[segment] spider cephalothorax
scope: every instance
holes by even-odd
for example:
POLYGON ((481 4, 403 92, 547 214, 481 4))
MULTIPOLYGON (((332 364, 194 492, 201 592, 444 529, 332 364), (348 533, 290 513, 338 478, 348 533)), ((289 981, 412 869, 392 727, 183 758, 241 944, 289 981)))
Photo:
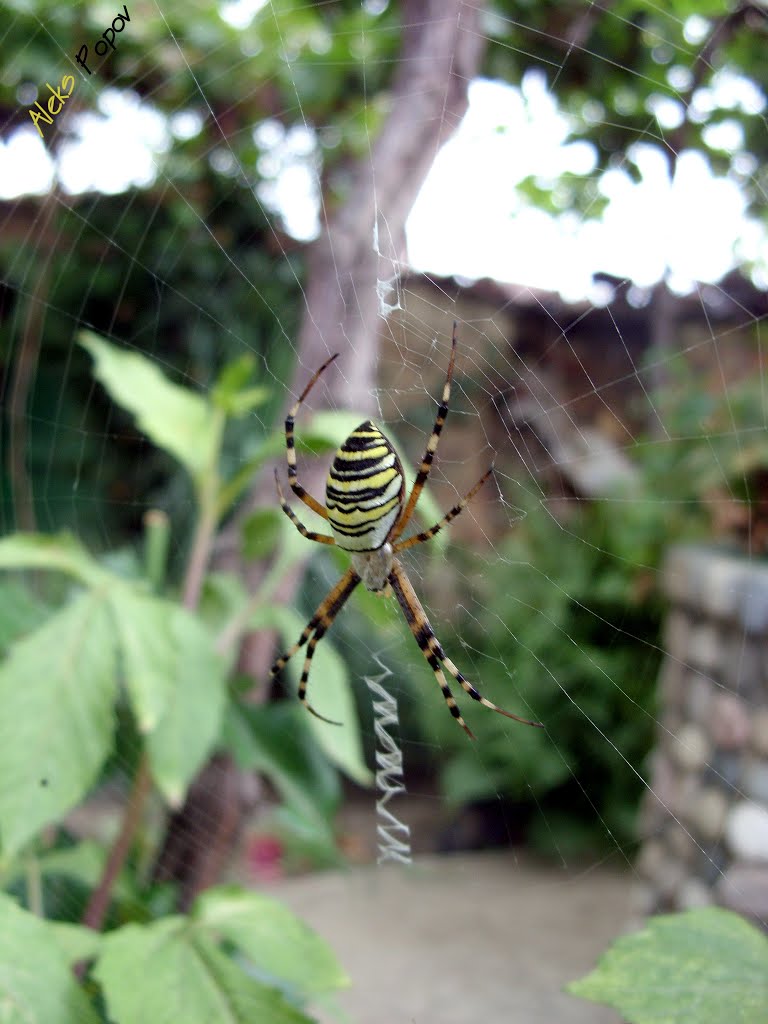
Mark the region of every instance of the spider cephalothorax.
POLYGON ((447 412, 456 352, 456 326, 454 322, 450 360, 437 417, 407 503, 402 465, 391 443, 371 421, 365 421, 353 431, 337 451, 327 479, 325 508, 301 487, 297 479, 293 426, 299 407, 324 370, 339 354, 332 355, 314 374, 285 420, 285 430, 289 483, 297 498, 330 523, 332 537, 306 530, 285 501, 276 471, 275 475, 281 508, 303 536, 322 544, 335 545, 350 553, 352 564, 313 615, 297 642, 274 663, 271 675, 275 675, 302 646, 307 643, 307 653, 299 685, 299 698, 309 711, 321 718, 305 698, 313 651, 358 583, 374 592, 394 592, 419 647, 433 671, 452 715, 471 738, 475 738, 463 719, 443 673, 443 666, 472 698, 494 711, 529 725, 541 725, 505 711, 483 697, 446 656, 396 553, 431 538, 460 513, 490 475, 490 468, 460 502, 434 526, 403 541, 398 539, 413 515, 419 497, 429 474, 447 412))

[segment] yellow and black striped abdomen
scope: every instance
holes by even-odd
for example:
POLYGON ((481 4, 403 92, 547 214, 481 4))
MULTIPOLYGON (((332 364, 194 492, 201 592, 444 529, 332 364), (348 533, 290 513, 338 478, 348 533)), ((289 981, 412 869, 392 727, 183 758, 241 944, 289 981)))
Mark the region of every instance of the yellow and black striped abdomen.
POLYGON ((369 420, 355 429, 337 451, 327 479, 326 500, 330 526, 338 547, 350 551, 371 551, 380 548, 386 540, 401 510, 405 489, 405 485, 401 463, 391 443, 369 420))

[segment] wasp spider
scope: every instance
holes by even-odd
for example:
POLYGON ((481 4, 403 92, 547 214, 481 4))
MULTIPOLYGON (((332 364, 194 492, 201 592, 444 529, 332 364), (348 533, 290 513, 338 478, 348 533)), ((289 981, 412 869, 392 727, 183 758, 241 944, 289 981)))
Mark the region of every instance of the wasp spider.
POLYGON ((329 523, 332 537, 307 530, 285 501, 276 469, 275 474, 280 507, 303 536, 318 543, 337 546, 351 554, 351 566, 319 606, 296 643, 274 663, 270 674, 274 677, 303 645, 308 645, 298 692, 299 699, 311 713, 324 720, 307 701, 306 693, 313 652, 360 581, 367 589, 389 596, 394 592, 418 646, 433 671, 451 714, 470 737, 475 738, 463 719, 445 677, 443 666, 472 698, 488 708, 526 725, 541 726, 500 708, 482 696, 447 657, 396 554, 432 538, 461 512, 491 474, 490 468, 460 502, 433 527, 403 540, 398 539, 411 519, 434 460, 440 435, 447 415, 456 350, 456 326, 454 322, 451 354, 440 407, 413 487, 406 503, 403 467, 391 443, 370 420, 361 423, 338 449, 327 479, 325 508, 298 483, 294 437, 294 417, 317 380, 339 354, 332 355, 314 374, 284 421, 289 483, 296 497, 329 523))

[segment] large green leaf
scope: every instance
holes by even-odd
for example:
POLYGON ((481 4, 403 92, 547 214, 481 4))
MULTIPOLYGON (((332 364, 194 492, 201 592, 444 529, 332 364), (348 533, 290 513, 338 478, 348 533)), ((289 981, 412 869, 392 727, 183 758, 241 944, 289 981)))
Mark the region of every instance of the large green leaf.
POLYGON ((606 952, 594 972, 568 986, 570 991, 579 996, 615 1007, 632 1024, 756 1024, 764 1024, 768 1016, 768 938, 738 915, 719 908, 703 908, 682 913, 652 917, 643 930, 621 938, 606 952))
POLYGON ((217 416, 211 405, 198 393, 170 382, 155 364, 139 354, 122 350, 89 331, 81 331, 79 340, 95 360, 95 375, 116 402, 135 416, 139 428, 158 446, 173 455, 197 481, 212 464, 218 442, 217 416))
POLYGON ((75 538, 68 534, 50 535, 16 533, 0 539, 0 569, 11 570, 28 570, 37 569, 63 572, 76 578, 89 585, 97 585, 106 578, 106 573, 79 543, 75 538))
POLYGON ((5 855, 13 854, 43 826, 54 821, 78 802, 95 780, 112 744, 116 670, 114 633, 110 618, 100 594, 94 591, 76 598, 39 628, 15 643, 0 670, 0 834, 5 855))
POLYGON ((219 736, 225 700, 225 661, 215 650, 213 638, 205 626, 185 609, 166 602, 167 610, 163 617, 168 630, 168 643, 173 652, 171 671, 171 688, 164 710, 155 726, 147 735, 147 746, 153 775, 158 786, 173 806, 179 806, 183 800, 188 786, 205 761, 219 736))
POLYGON ((94 973, 103 989, 110 1017, 120 1024, 147 1024, 151 1022, 182 1022, 188 1024, 251 1024, 262 1021, 271 1024, 309 1024, 309 1019, 290 1005, 279 991, 250 977, 219 950, 206 927, 179 917, 170 917, 147 926, 128 925, 106 936, 94 973))
POLYGON ((69 967, 68 960, 60 944, 62 939, 48 923, 18 907, 8 896, 0 893, 0 1019, 6 1024, 97 1024, 99 1018, 89 1003, 69 967))
POLYGON ((233 887, 220 887, 206 891, 198 900, 192 913, 195 919, 229 942, 246 955, 260 973, 280 984, 286 983, 305 998, 347 986, 349 981, 326 942, 282 904, 258 893, 233 887))
POLYGON ((229 678, 234 668, 238 655, 238 645, 233 642, 222 642, 224 636, 230 635, 233 625, 237 623, 241 614, 249 605, 250 597, 241 579, 232 573, 214 572, 206 575, 196 614, 216 638, 216 646, 223 659, 223 670, 229 678))
MULTIPOLYGON (((364 760, 359 721, 350 686, 345 663, 325 637, 315 649, 309 683, 310 701, 319 713, 341 725, 329 724, 308 713, 308 721, 316 737, 330 759, 351 778, 363 785, 370 785, 373 777, 364 760)), ((306 624, 292 609, 276 606, 263 606, 255 612, 249 624, 254 628, 272 628, 278 630, 286 646, 295 643, 306 624)), ((297 687, 305 652, 304 648, 294 656, 284 671, 289 673, 297 687)))
POLYGON ((283 521, 284 515, 280 507, 276 505, 272 507, 265 506, 256 508, 244 521, 241 527, 242 545, 242 552, 245 557, 250 560, 265 558, 273 554, 284 532, 283 521))
POLYGON ((266 401, 269 396, 269 390, 262 386, 254 386, 250 384, 256 365, 256 359, 253 353, 246 352, 225 366, 212 390, 211 397, 213 403, 226 412, 230 417, 241 418, 266 401))
POLYGON ((94 959, 101 947, 102 935, 90 928, 66 922, 54 921, 49 921, 47 926, 53 939, 68 963, 74 965, 81 961, 94 959))
POLYGON ((114 616, 126 686, 140 730, 146 734, 148 751, 155 781, 170 803, 176 807, 180 804, 192 779, 203 764, 219 734, 225 695, 225 661, 215 652, 213 636, 206 625, 180 606, 126 584, 111 587, 109 599, 114 616))
POLYGON ((176 673, 178 654, 171 632, 174 605, 129 585, 117 585, 110 590, 109 598, 115 621, 120 648, 123 676, 140 732, 150 732, 156 727, 178 682, 176 673))
POLYGON ((18 579, 11 576, 0 577, 0 651, 4 651, 12 642, 41 624, 49 614, 49 610, 44 603, 32 593, 31 589, 18 579))

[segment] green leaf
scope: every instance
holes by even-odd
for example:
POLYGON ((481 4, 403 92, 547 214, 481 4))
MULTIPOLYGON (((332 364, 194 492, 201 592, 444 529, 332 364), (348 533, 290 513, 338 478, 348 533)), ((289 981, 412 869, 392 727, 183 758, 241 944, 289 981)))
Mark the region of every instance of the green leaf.
POLYGON ((95 360, 95 375, 115 401, 134 416, 140 429, 159 447, 171 454, 188 470, 197 482, 214 463, 220 438, 216 414, 211 406, 201 395, 169 381, 157 366, 139 354, 122 350, 89 331, 81 331, 79 340, 95 360))
POLYGON ((273 553, 279 539, 283 533, 282 519, 284 514, 280 508, 260 507, 249 515, 242 525, 242 554, 249 559, 256 559, 265 558, 273 553))
POLYGON ((177 650, 171 635, 171 621, 175 606, 169 602, 122 584, 113 588, 108 596, 113 611, 120 648, 123 675, 140 732, 146 733, 155 729, 178 681, 176 674, 177 650))
POLYGON ((113 736, 113 707, 116 690, 115 644, 112 624, 100 593, 83 594, 13 646, 0 671, 0 837, 5 855, 16 853, 42 826, 54 821, 76 804, 92 785, 110 749, 113 736))
POLYGON ((0 1019, 9 1024, 97 1024, 98 1018, 70 970, 68 959, 61 947, 61 935, 48 923, 21 909, 6 895, 0 893, 0 1019))
POLYGON ((245 353, 225 366, 212 391, 212 401, 229 415, 235 417, 241 417, 265 402, 269 396, 269 390, 264 387, 246 386, 252 377, 256 362, 252 353, 245 353))
POLYGON ((213 638, 202 622, 181 607, 166 602, 168 608, 163 618, 168 630, 168 643, 173 652, 171 671, 171 688, 166 706, 156 725, 147 735, 147 747, 154 779, 172 806, 180 805, 192 780, 206 760, 219 736, 226 692, 225 662, 215 651, 213 638))
POLYGON ((253 376, 256 365, 256 356, 250 352, 246 352, 226 363, 221 371, 214 389, 225 395, 236 393, 246 387, 253 376))
POLYGON ((5 577, 0 580, 0 651, 4 651, 13 641, 41 624, 51 612, 20 580, 10 577, 5 577))
POLYGON ((73 965, 81 961, 93 959, 97 954, 101 945, 102 935, 90 928, 65 922, 49 921, 47 926, 56 944, 69 964, 73 965))
POLYGON ((309 1019, 289 1005, 280 992, 250 977, 219 950, 205 929, 181 917, 170 917, 147 926, 128 925, 106 936, 94 973, 103 989, 110 1017, 121 1024, 144 1024, 148 1022, 177 1021, 186 1024, 253 1024, 256 1020, 275 1024, 310 1024, 309 1019))
POLYGON ((17 533, 0 539, 0 569, 11 570, 25 570, 38 569, 63 572, 76 578, 89 585, 97 585, 107 579, 107 574, 79 543, 75 538, 68 534, 50 535, 17 533))
POLYGON ((245 608, 249 601, 249 594, 241 578, 233 573, 219 572, 209 572, 205 578, 197 613, 212 632, 217 634, 227 626, 235 616, 245 608))
POLYGON ((325 821, 322 828, 318 828, 318 816, 317 812, 308 814, 306 804, 301 807, 290 804, 282 804, 272 809, 264 824, 269 833, 279 838, 283 853, 283 859, 289 863, 310 864, 319 870, 329 868, 339 868, 346 866, 346 859, 337 842, 337 838, 332 822, 325 821))
POLYGON ((225 411, 232 417, 241 418, 266 401, 269 396, 269 390, 263 387, 250 387, 242 390, 228 397, 221 404, 225 411))
POLYGON ((250 482, 256 472, 264 462, 279 455, 284 445, 284 441, 280 444, 280 440, 276 435, 274 438, 261 444, 256 451, 241 467, 221 488, 219 493, 218 506, 219 515, 223 515, 237 499, 250 482))
POLYGON ((139 728, 147 735, 147 746, 154 779, 170 803, 177 807, 183 799, 189 784, 209 754, 219 734, 225 694, 225 663, 215 650, 212 635, 204 623, 175 603, 154 596, 129 585, 122 584, 111 589, 109 599, 114 616, 126 685, 139 728))
MULTIPOLYGON (((373 778, 364 761, 359 721, 353 698, 345 664, 326 637, 315 649, 309 683, 310 701, 317 710, 327 718, 340 722, 340 726, 330 724, 308 714, 309 725, 317 739, 331 761, 351 778, 362 785, 371 785, 373 778)), ((293 645, 303 630, 305 623, 293 610, 285 607, 263 606, 254 613, 250 623, 253 628, 277 629, 286 646, 293 645)), ((283 671, 290 673, 296 690, 305 651, 299 651, 283 671)))
POLYGON ((720 1024, 764 1024, 768 1005, 768 937, 735 913, 714 907, 651 918, 642 931, 620 938, 602 957, 597 968, 589 975, 569 985, 568 990, 578 996, 615 1007, 632 1024, 720 1024))
MULTIPOLYGON (((90 890, 95 888, 103 874, 107 853, 105 846, 93 840, 85 840, 74 845, 45 851, 37 855, 36 860, 38 868, 43 877, 62 875, 77 881, 90 890)), ((135 892, 125 872, 117 876, 112 892, 115 898, 126 900, 135 899, 135 892)))
POLYGON ((259 971, 278 984, 286 983, 305 998, 350 985, 348 980, 327 943, 282 904, 261 894, 233 887, 216 887, 200 896, 193 910, 194 918, 231 943, 247 957, 259 971))
POLYGON ((296 702, 280 702, 259 706, 229 704, 222 740, 232 752, 240 768, 246 771, 256 771, 268 778, 292 813, 291 824, 297 824, 302 836, 310 834, 315 858, 328 863, 336 863, 340 861, 331 820, 339 801, 340 793, 338 775, 309 733, 306 711, 296 702))
POLYGON ((340 790, 337 773, 308 732, 308 715, 298 701, 291 699, 263 705, 239 704, 230 705, 225 734, 231 745, 230 749, 243 770, 253 770, 267 775, 285 801, 301 807, 306 804, 328 817, 334 812, 340 800, 340 790))
MULTIPOLYGON (((41 875, 64 875, 77 880, 87 887, 92 888, 97 884, 103 870, 106 854, 104 847, 94 841, 85 841, 74 845, 48 850, 36 856, 34 860, 37 869, 41 875)), ((27 863, 21 860, 16 861, 4 879, 5 888, 23 881, 27 875, 27 863)))

